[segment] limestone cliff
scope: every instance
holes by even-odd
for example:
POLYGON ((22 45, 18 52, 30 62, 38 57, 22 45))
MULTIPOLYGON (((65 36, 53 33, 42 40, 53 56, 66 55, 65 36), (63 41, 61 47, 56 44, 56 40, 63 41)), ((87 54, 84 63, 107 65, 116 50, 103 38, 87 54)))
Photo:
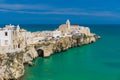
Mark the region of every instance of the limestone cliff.
POLYGON ((17 79, 24 75, 24 63, 29 63, 38 56, 37 50, 41 49, 42 50, 43 50, 44 57, 47 57, 54 53, 64 51, 68 49, 73 47, 80 46, 91 43, 96 41, 99 37, 95 35, 88 36, 84 34, 80 34, 82 35, 75 35, 71 37, 67 37, 61 38, 57 40, 51 40, 37 43, 33 45, 28 45, 24 50, 18 51, 13 52, 5 54, 0 54, 0 80, 4 80, 17 79))
POLYGON ((47 57, 54 53, 64 51, 70 48, 80 46, 91 43, 95 42, 99 37, 95 35, 90 36, 84 35, 86 34, 83 34, 79 35, 75 35, 71 37, 67 37, 61 38, 58 40, 57 41, 53 40, 41 43, 41 42, 35 45, 36 49, 36 50, 41 49, 44 51, 44 57, 47 57))
POLYGON ((24 75, 24 63, 26 63, 30 64, 31 61, 37 57, 38 57, 38 55, 34 47, 35 46, 29 45, 31 46, 27 46, 24 50, 16 51, 4 54, 0 54, 0 80, 11 80, 9 79, 15 80, 19 78, 24 75))
POLYGON ((1 80, 16 79, 22 76, 23 74, 24 76, 24 70, 23 61, 23 57, 24 51, 19 51, 21 52, 16 52, 4 54, 0 54, 0 80, 1 80))
POLYGON ((33 45, 30 45, 26 47, 26 52, 24 54, 24 58, 23 56, 24 63, 28 63, 37 57, 38 57, 37 51, 35 49, 33 45))

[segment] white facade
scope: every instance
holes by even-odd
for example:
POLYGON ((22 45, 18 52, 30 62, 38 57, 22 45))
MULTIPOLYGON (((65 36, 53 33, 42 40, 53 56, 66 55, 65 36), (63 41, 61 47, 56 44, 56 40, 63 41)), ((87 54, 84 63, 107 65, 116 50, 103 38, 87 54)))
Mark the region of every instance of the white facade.
POLYGON ((91 34, 90 31, 89 27, 85 27, 81 26, 80 27, 81 32, 87 34, 85 35, 90 35, 91 34))
POLYGON ((53 37, 56 38, 63 36, 62 35, 61 31, 56 31, 58 30, 54 31, 53 32, 53 37))
POLYGON ((37 37, 33 38, 33 43, 37 43, 37 42, 45 40, 45 38, 43 37, 37 37))
POLYGON ((42 36, 45 38, 52 37, 53 35, 52 31, 42 31, 42 36))
POLYGON ((22 29, 21 30, 19 25, 15 27, 14 25, 6 25, 5 28, 0 28, 0 52, 5 53, 7 51, 18 49, 26 47, 27 44, 31 44, 32 42, 32 37, 31 32, 27 32, 26 30, 22 29))
POLYGON ((0 30, 0 46, 10 46, 12 42, 12 36, 13 30, 9 29, 2 29, 4 30, 0 30))

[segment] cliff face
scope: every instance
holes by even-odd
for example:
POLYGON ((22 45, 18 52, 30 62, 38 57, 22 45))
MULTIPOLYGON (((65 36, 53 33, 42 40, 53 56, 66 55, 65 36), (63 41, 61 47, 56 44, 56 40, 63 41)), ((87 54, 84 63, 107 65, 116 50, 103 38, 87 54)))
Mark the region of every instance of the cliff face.
POLYGON ((27 46, 25 50, 26 50, 24 54, 23 61, 24 59, 24 63, 29 63, 30 62, 37 57, 38 57, 37 51, 35 49, 33 45, 29 45, 31 46, 27 46))
POLYGON ((68 37, 62 38, 56 41, 57 42, 52 41, 48 41, 43 43, 40 43, 35 45, 36 49, 36 50, 41 49, 44 51, 44 57, 47 57, 54 53, 64 51, 70 48, 80 46, 91 43, 95 42, 99 37, 95 35, 89 36, 87 36, 85 34, 79 35, 77 35, 79 36, 75 35, 71 37, 68 37))
POLYGON ((85 36, 87 35, 83 34, 79 36, 75 35, 71 37, 67 37, 61 38, 57 40, 52 40, 44 42, 42 42, 32 45, 27 46, 24 50, 19 51, 5 54, 0 54, 0 80, 18 79, 19 78, 24 75, 24 63, 26 63, 31 64, 32 60, 36 58, 37 57, 38 57, 37 49, 38 51, 39 49, 43 50, 44 57, 47 57, 54 53, 64 51, 68 49, 73 47, 80 46, 91 43, 96 41, 99 37, 95 35, 89 36, 85 36))
POLYGON ((26 47, 26 49, 19 51, 17 51, 9 53, 4 54, 0 54, 0 80, 11 80, 9 79, 15 80, 19 78, 24 75, 24 63, 26 63, 30 64, 30 62, 38 56, 38 55, 34 47, 34 46, 31 45, 31 46, 26 47))
POLYGON ((19 51, 21 52, 16 52, 4 54, 0 54, 0 80, 1 80, 16 79, 22 76, 24 73, 23 59, 23 55, 24 51, 19 51))

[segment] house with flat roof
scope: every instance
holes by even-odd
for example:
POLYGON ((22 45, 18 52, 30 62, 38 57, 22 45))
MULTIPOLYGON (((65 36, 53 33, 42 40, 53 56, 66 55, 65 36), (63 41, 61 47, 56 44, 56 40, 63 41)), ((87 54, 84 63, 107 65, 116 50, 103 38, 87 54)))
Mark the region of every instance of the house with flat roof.
POLYGON ((26 47, 27 43, 28 45, 28 40, 30 40, 29 35, 30 37, 30 33, 23 29, 22 28, 21 30, 19 25, 15 26, 10 24, 11 25, 7 25, 3 28, 0 28, 0 53, 3 53, 7 51, 14 50, 19 48, 23 48, 26 47))

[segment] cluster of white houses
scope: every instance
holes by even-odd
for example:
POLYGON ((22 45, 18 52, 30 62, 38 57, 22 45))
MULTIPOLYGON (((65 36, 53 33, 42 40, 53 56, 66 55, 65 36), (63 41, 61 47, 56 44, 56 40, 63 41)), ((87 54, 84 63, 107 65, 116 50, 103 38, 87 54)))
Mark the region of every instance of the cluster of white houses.
POLYGON ((34 38, 33 42, 43 41, 46 40, 55 39, 59 39, 59 38, 68 36, 71 37, 73 35, 77 35, 75 34, 80 35, 82 33, 86 34, 87 35, 93 35, 90 33, 90 29, 87 27, 76 25, 71 25, 69 19, 68 21, 67 19, 66 24, 63 24, 58 27, 59 28, 53 31, 47 31, 37 32, 33 33, 34 37, 33 40, 34 38))
POLYGON ((19 25, 15 26, 10 24, 11 25, 7 25, 3 28, 0 28, 0 52, 2 53, 8 51, 17 49, 22 48, 24 48, 28 43, 29 45, 32 40, 31 37, 31 33, 26 31, 27 30, 22 29, 21 30, 19 25))
POLYGON ((30 44, 33 44, 37 42, 44 41, 52 39, 56 39, 56 38, 58 39, 62 37, 71 36, 76 34, 80 34, 83 33, 87 35, 91 35, 90 30, 88 27, 85 27, 77 25, 71 25, 69 19, 68 21, 67 19, 66 24, 63 24, 59 26, 59 28, 53 31, 49 31, 35 32, 32 33, 20 28, 20 27, 18 24, 17 26, 11 25, 7 25, 3 28, 0 28, 0 51, 1 53, 9 50, 14 50, 19 48, 23 48, 30 44))

